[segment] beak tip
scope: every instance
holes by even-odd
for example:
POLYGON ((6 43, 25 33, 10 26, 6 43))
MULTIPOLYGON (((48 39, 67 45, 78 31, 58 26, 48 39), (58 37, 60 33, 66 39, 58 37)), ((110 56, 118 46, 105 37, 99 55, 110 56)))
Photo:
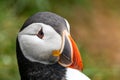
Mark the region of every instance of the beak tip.
POLYGON ((83 65, 81 56, 78 48, 75 42, 70 35, 70 39, 73 49, 73 62, 71 66, 71 67, 82 71, 83 69, 83 65))

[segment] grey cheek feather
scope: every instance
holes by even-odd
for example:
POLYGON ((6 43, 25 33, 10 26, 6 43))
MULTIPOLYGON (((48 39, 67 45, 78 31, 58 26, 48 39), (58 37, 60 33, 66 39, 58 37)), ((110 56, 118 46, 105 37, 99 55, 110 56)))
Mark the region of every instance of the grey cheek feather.
POLYGON ((46 25, 42 23, 35 23, 31 25, 35 25, 33 26, 40 24, 38 25, 44 26, 43 28, 45 35, 44 39, 41 39, 39 38, 35 35, 30 35, 30 33, 28 33, 26 34, 25 32, 30 31, 28 30, 32 28, 33 30, 33 27, 29 28, 25 28, 27 29, 24 31, 23 29, 18 36, 18 40, 20 44, 20 47, 22 51, 24 56, 31 61, 36 62, 38 62, 46 64, 50 64, 56 62, 58 59, 58 57, 52 56, 52 51, 55 50, 59 50, 61 47, 61 41, 62 43, 61 37, 53 28, 48 25, 46 25))
POLYGON ((28 59, 33 62, 38 62, 46 64, 49 64, 56 61, 57 58, 52 56, 50 53, 52 52, 48 51, 47 50, 47 54, 44 50, 45 49, 40 48, 40 45, 35 45, 34 43, 30 42, 27 40, 23 40, 23 38, 19 37, 18 40, 19 38, 20 47, 22 51, 24 56, 28 59))

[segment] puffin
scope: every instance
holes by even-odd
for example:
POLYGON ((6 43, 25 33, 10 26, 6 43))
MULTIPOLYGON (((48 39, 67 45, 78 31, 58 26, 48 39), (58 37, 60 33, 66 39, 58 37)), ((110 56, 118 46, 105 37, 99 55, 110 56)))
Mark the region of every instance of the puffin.
POLYGON ((50 12, 38 12, 27 19, 19 31, 17 35, 16 42, 16 52, 18 64, 19 71, 21 80, 90 80, 86 75, 82 73, 83 67, 82 59, 79 51, 75 42, 71 36, 70 33, 70 26, 67 20, 64 18, 54 13, 50 12))

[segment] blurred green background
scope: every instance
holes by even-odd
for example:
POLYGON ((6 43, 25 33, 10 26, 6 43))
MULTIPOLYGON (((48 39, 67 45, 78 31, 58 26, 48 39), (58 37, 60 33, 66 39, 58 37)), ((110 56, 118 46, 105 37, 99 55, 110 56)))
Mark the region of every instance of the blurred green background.
POLYGON ((27 18, 37 12, 42 11, 49 11, 54 12, 66 18, 69 22, 71 26, 71 33, 73 37, 77 43, 81 53, 83 60, 84 65, 84 69, 83 72, 93 80, 119 80, 120 78, 120 0, 61 0, 63 1, 55 0, 1 0, 0 3, 0 80, 19 80, 20 78, 17 65, 16 54, 15 49, 16 37, 19 30, 22 25, 27 18))

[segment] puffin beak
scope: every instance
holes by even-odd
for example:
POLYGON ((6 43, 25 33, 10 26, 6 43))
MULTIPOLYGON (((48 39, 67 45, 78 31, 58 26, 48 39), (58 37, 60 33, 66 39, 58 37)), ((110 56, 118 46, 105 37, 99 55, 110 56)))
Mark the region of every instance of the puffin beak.
POLYGON ((76 44, 69 33, 66 31, 64 31, 63 34, 63 41, 62 46, 60 52, 59 59, 58 63, 63 66, 65 67, 76 68, 74 69, 82 70, 83 68, 83 66, 81 56, 76 44))

